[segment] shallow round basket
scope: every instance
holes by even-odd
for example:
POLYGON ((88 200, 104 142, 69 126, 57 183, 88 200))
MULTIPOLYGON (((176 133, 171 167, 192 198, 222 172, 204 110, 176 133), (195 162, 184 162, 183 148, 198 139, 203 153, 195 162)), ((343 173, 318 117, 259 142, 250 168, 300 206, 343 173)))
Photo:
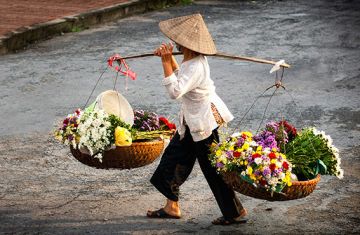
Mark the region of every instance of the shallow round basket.
POLYGON ((103 169, 109 169, 113 168, 118 169, 128 169, 140 167, 147 165, 151 163, 160 156, 163 150, 164 146, 164 140, 155 140, 157 141, 141 142, 135 142, 130 146, 124 146, 120 147, 118 146, 114 149, 109 150, 104 152, 101 163, 98 158, 95 158, 87 154, 80 152, 80 150, 70 147, 71 152, 74 157, 79 161, 84 164, 93 167, 103 169))
POLYGON ((226 172, 222 174, 224 181, 236 191, 247 196, 260 199, 271 201, 282 201, 298 199, 305 197, 312 193, 315 189, 317 184, 320 180, 320 175, 313 179, 306 181, 293 181, 291 187, 285 186, 281 193, 275 193, 274 192, 272 196, 270 191, 266 191, 264 188, 256 187, 245 181, 241 179, 241 177, 235 172, 226 172))

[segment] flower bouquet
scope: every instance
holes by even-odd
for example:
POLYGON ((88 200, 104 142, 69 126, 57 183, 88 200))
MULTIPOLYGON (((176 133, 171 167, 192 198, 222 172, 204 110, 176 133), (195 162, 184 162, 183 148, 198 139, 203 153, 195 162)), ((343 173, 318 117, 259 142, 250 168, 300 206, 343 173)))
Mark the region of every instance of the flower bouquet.
POLYGON ((267 200, 286 200, 295 199, 309 195, 315 188, 316 184, 320 178, 318 174, 327 174, 342 177, 343 172, 340 166, 340 160, 337 149, 332 144, 331 138, 313 128, 306 128, 298 132, 295 127, 284 121, 278 122, 269 122, 261 132, 255 135, 249 132, 245 132, 235 133, 220 143, 213 143, 211 147, 211 153, 209 157, 214 167, 224 176, 224 180, 236 190, 246 195, 267 200))
POLYGON ((69 146, 73 155, 80 161, 90 166, 94 166, 100 168, 130 168, 142 166, 150 163, 160 155, 164 146, 163 138, 171 138, 175 131, 176 126, 163 117, 159 117, 156 113, 140 110, 134 111, 134 125, 132 126, 122 121, 118 116, 111 114, 110 115, 103 110, 95 107, 91 107, 82 112, 79 108, 74 114, 68 115, 61 123, 59 127, 55 130, 55 137, 64 144, 69 146))

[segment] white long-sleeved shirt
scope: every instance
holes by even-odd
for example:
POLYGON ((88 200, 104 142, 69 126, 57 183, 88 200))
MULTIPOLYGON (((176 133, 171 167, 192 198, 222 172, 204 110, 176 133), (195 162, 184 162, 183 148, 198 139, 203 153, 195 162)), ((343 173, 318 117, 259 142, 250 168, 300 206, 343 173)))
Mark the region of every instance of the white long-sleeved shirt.
POLYGON ((209 137, 214 129, 218 127, 211 109, 211 104, 212 102, 225 122, 229 122, 234 118, 233 116, 219 96, 216 94, 214 82, 210 79, 210 71, 207 58, 201 55, 200 55, 192 59, 184 62, 180 66, 179 70, 167 77, 163 79, 162 83, 166 88, 170 98, 178 100, 181 102, 181 109, 179 113, 179 125, 177 129, 181 140, 184 136, 185 132, 185 128, 184 119, 189 128, 194 141, 200 141, 209 137))

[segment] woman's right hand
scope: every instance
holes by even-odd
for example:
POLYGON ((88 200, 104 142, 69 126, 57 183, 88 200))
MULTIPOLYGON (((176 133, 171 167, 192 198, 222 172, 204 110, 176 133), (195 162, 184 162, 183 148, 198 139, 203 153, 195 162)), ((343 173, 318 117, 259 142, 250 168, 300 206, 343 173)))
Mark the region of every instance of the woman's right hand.
POLYGON ((164 69, 164 73, 165 77, 166 77, 170 76, 173 72, 173 57, 172 53, 173 51, 173 47, 174 47, 172 43, 166 44, 164 43, 154 51, 154 55, 161 57, 162 63, 164 69))
POLYGON ((161 57, 160 51, 161 47, 159 47, 155 49, 154 54, 155 55, 161 57))
POLYGON ((168 44, 164 43, 154 51, 154 55, 161 57, 162 57, 163 61, 171 59, 174 47, 172 43, 171 42, 168 44))

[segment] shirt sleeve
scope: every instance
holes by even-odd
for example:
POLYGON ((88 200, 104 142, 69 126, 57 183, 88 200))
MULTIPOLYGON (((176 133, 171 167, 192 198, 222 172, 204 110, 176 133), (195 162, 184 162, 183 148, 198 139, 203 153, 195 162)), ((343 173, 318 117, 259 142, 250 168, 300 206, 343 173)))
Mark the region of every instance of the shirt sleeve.
POLYGON ((197 87, 200 83, 201 74, 200 73, 200 63, 197 61, 194 62, 185 66, 180 67, 180 70, 176 71, 177 75, 173 73, 169 76, 163 79, 162 83, 166 88, 171 99, 178 99, 191 90, 197 87))

